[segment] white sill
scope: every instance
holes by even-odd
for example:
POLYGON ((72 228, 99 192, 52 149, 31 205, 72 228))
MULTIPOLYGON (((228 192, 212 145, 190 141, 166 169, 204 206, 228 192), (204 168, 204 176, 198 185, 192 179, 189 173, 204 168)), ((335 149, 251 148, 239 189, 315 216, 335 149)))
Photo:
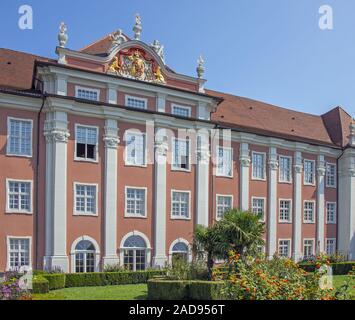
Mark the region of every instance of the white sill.
POLYGON ((216 174, 216 177, 220 178, 224 178, 233 179, 233 175, 224 175, 216 174))
POLYGON ((25 155, 13 154, 7 153, 6 155, 7 157, 11 157, 26 158, 31 158, 33 157, 31 153, 31 155, 25 155))
POLYGON ((142 216, 134 215, 126 214, 125 212, 124 218, 128 218, 132 219, 130 218, 137 219, 147 219, 147 216, 142 216))
POLYGON ((93 163, 97 164, 99 161, 97 160, 82 158, 75 157, 74 160, 74 161, 79 162, 93 163))
POLYGON ((31 211, 26 211, 14 210, 8 209, 4 212, 7 214, 12 214, 27 215, 33 215, 33 212, 31 211))
POLYGON ((326 188, 337 189, 337 186, 334 186, 326 185, 326 188))
POLYGON ((287 184, 291 185, 293 183, 292 179, 291 181, 283 181, 279 180, 279 182, 278 180, 279 184, 287 184))
POLYGON ((74 216, 89 217, 98 217, 98 214, 96 213, 87 213, 79 212, 81 213, 77 212, 74 212, 73 216, 74 214, 74 216))
POLYGON ((314 182, 313 184, 304 182, 304 186, 310 186, 315 187, 316 185, 314 182))
POLYGON ((186 218, 187 217, 181 217, 171 216, 171 220, 180 220, 185 221, 189 221, 192 219, 190 217, 186 218))
POLYGON ((336 222, 328 222, 327 220, 326 225, 335 225, 338 223, 336 222))
POLYGON ((279 220, 279 224, 292 224, 292 221, 283 221, 279 220))
POLYGON ((125 167, 132 167, 143 168, 147 168, 147 164, 140 165, 136 164, 125 163, 125 167))
POLYGON ((303 221, 303 224, 315 224, 315 221, 303 221))
POLYGON ((251 180, 256 181, 261 181, 266 182, 267 179, 265 178, 258 178, 252 177, 251 180))
POLYGON ((171 171, 180 172, 190 173, 191 171, 191 169, 183 169, 171 167, 171 171))

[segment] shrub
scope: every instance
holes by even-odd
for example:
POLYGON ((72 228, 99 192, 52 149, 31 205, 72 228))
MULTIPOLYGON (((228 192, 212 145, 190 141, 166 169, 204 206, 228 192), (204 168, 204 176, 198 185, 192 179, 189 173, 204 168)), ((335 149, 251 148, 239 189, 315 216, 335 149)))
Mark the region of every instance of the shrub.
POLYGON ((41 294, 50 292, 49 291, 49 281, 44 278, 43 276, 39 275, 36 276, 35 275, 32 281, 32 293, 41 294))
POLYGON ((221 293, 222 288, 224 283, 221 281, 191 281, 188 286, 188 295, 190 299, 195 300, 221 300, 223 297, 221 293))
POLYGON ((104 272, 117 272, 128 271, 125 268, 118 263, 117 264, 113 264, 105 265, 104 268, 104 272))
POLYGON ((167 280, 148 280, 148 300, 183 300, 188 298, 188 281, 178 280, 173 281, 167 280))
POLYGON ((198 261, 190 263, 180 259, 176 259, 173 264, 167 271, 167 278, 171 280, 208 280, 208 271, 206 265, 204 261, 198 261))
POLYGON ((42 277, 48 281, 49 283, 49 290, 54 290, 61 289, 65 288, 66 276, 65 274, 42 274, 42 277))
MULTIPOLYGON (((355 262, 338 262, 336 263, 331 263, 329 264, 333 271, 333 275, 345 275, 349 273, 355 265, 355 262)), ((314 262, 312 263, 301 263, 300 262, 299 267, 308 272, 312 272, 316 271, 319 267, 321 263, 314 262)))
MULTIPOLYGON (((226 298, 234 300, 333 300, 347 298, 347 287, 337 290, 320 286, 321 280, 325 280, 322 276, 326 274, 326 270, 321 268, 315 272, 307 273, 291 260, 275 257, 271 260, 249 259, 245 261, 241 260, 240 255, 230 251, 230 257, 229 264, 230 268, 222 292, 226 298)), ((217 273, 216 277, 220 277, 217 273)))
POLYGON ((197 300, 218 300, 222 298, 221 294, 221 290, 224 283, 220 281, 219 282, 209 281, 200 281, 172 280, 160 280, 153 279, 148 281, 148 299, 153 300, 184 300, 188 299, 197 300))
POLYGON ((125 271, 123 272, 115 272, 93 273, 84 273, 66 274, 65 287, 73 287, 96 286, 117 285, 128 284, 132 284, 147 283, 148 280, 156 276, 162 276, 167 273, 163 271, 139 271, 135 272, 125 271))
POLYGON ((15 271, 5 272, 0 280, 0 300, 31 300, 31 296, 28 290, 22 286, 28 284, 28 279, 21 278, 25 274, 15 271))

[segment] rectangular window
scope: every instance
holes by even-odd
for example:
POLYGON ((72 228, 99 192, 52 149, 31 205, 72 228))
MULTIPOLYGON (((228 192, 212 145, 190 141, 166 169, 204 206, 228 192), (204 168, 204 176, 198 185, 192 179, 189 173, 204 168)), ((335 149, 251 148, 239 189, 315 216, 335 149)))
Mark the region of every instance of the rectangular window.
POLYGON ((252 212, 260 217, 260 220, 264 221, 265 219, 265 199, 263 198, 253 198, 252 201, 252 212))
POLYGON ((130 96, 126 96, 125 101, 126 106, 138 109, 147 109, 147 99, 143 98, 134 97, 130 96))
POLYGON ((231 196, 227 196, 217 195, 217 219, 221 219, 223 217, 224 213, 232 209, 232 205, 233 197, 231 196))
POLYGON ((176 105, 172 105, 172 114, 184 117, 190 117, 191 115, 191 108, 189 107, 182 106, 176 105))
POLYGON ((334 164, 327 163, 326 168, 326 186, 329 187, 336 187, 336 165, 334 164))
POLYGON ((190 193, 188 192, 183 192, 173 191, 172 194, 172 201, 171 205, 172 211, 172 218, 177 219, 187 219, 190 217, 189 212, 190 193))
POLYGON ((314 185, 315 183, 315 162, 311 160, 304 160, 304 184, 309 185, 314 185))
POLYGON ((75 213, 81 215, 96 215, 97 213, 97 207, 96 203, 97 201, 96 197, 97 191, 97 186, 93 185, 75 184, 75 213))
POLYGON ((314 240, 312 239, 304 239, 303 252, 305 260, 306 259, 312 258, 314 255, 314 240))
POLYGON ((145 134, 139 133, 131 133, 127 132, 126 135, 126 164, 130 165, 143 166, 146 164, 145 154, 145 134))
POLYGON ((337 204, 333 202, 327 202, 326 205, 326 209, 327 223, 330 224, 335 224, 336 222, 336 216, 337 208, 337 204))
POLYGON ((7 201, 7 206, 8 212, 21 213, 31 213, 32 211, 31 188, 32 190, 31 182, 13 181, 9 180, 7 188, 8 188, 7 193, 8 194, 7 201))
POLYGON ((291 200, 280 200, 279 205, 279 222, 291 222, 291 200))
POLYGON ((75 133, 76 137, 76 158, 79 159, 91 161, 96 161, 97 157, 98 132, 98 128, 82 126, 77 124, 75 133))
POLYGON ((315 203, 311 201, 305 201, 304 204, 304 223, 314 223, 315 213, 315 203))
POLYGON ((30 239, 24 238, 23 239, 19 238, 8 238, 8 266, 9 270, 16 270, 24 266, 31 267, 30 256, 30 239))
POLYGON ((332 238, 327 238, 326 241, 326 254, 328 255, 332 255, 336 253, 336 239, 332 238))
POLYGON ((184 140, 174 139, 173 142, 174 147, 173 150, 173 169, 182 170, 189 170, 190 167, 189 162, 189 142, 188 140, 184 140))
POLYGON ((232 150, 233 149, 229 148, 218 147, 217 150, 217 175, 219 176, 223 176, 232 177, 232 150))
POLYGON ((146 189, 144 188, 135 188, 127 187, 126 190, 126 216, 131 217, 145 217, 147 216, 146 211, 146 189))
POLYGON ((95 89, 88 88, 76 87, 76 98, 84 99, 89 100, 98 101, 99 99, 99 90, 95 89))
POLYGON ((279 240, 278 253, 280 257, 290 257, 290 249, 291 241, 289 240, 279 240))
POLYGON ((253 152, 252 155, 252 175, 253 179, 257 179, 264 180, 265 178, 265 155, 266 154, 253 152))
POLYGON ((292 170, 291 165, 292 167, 292 161, 291 157, 281 156, 279 158, 279 181, 282 182, 291 182, 292 180, 292 170))
POLYGON ((32 120, 23 120, 8 118, 8 128, 7 153, 8 155, 25 156, 32 156, 32 120))

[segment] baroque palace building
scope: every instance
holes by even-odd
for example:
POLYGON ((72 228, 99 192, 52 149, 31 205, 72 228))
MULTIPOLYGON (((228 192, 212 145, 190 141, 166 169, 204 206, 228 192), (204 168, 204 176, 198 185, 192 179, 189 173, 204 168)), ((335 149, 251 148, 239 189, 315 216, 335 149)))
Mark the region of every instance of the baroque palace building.
POLYGON ((268 257, 277 254, 299 260, 323 252, 330 254, 340 252, 355 260, 355 124, 351 116, 339 106, 320 116, 297 112, 250 99, 205 89, 203 57, 199 57, 196 77, 178 74, 165 64, 164 47, 156 40, 150 45, 141 41, 142 22, 137 14, 133 38, 129 38, 120 30, 78 51, 66 48, 68 37, 65 24, 61 24, 56 60, 0 48, 0 272, 30 265, 34 269, 60 268, 66 272, 88 272, 102 270, 105 265, 118 264, 134 270, 166 266, 175 254, 190 260, 194 228, 197 224, 208 226, 221 218, 226 210, 236 207, 259 215, 266 227, 264 251, 268 257))

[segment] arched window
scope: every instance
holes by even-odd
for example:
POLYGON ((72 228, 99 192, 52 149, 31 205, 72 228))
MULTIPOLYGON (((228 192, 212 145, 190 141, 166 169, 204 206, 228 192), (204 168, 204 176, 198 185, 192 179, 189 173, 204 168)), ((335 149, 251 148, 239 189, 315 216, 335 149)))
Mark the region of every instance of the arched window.
POLYGON ((183 242, 177 242, 173 247, 171 251, 172 261, 173 265, 174 263, 174 262, 179 260, 182 261, 188 261, 188 257, 189 251, 188 245, 183 242))
POLYGON ((75 247, 75 272, 79 273, 94 272, 95 272, 95 247, 91 241, 87 240, 81 240, 75 247))
POLYGON ((124 267, 129 270, 136 271, 145 270, 147 263, 147 245, 145 241, 141 236, 137 235, 132 235, 126 239, 123 246, 124 254, 124 267))

